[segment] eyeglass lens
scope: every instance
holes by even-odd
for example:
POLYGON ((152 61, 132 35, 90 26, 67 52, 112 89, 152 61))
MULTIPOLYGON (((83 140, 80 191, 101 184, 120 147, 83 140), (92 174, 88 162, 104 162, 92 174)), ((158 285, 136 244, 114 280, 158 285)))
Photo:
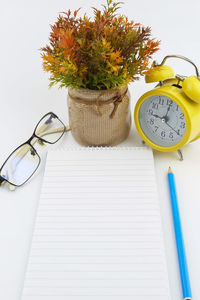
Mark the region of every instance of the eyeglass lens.
POLYGON ((21 185, 29 179, 33 174, 37 168, 40 162, 40 159, 38 155, 32 147, 28 144, 24 144, 15 150, 5 163, 1 171, 1 176, 10 182, 10 183, 18 186, 21 185))
POLYGON ((51 114, 49 114, 43 118, 41 120, 37 126, 35 130, 35 134, 39 137, 46 141, 50 143, 54 143, 58 141, 63 134, 65 130, 65 126, 64 125, 55 115, 50 113, 51 114))

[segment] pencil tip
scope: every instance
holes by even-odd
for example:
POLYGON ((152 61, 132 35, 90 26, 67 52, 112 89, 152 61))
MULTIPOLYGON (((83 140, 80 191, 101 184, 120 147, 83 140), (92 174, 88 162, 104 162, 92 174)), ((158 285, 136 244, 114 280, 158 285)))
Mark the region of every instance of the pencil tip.
POLYGON ((168 173, 172 173, 172 171, 171 167, 169 167, 168 172, 168 173))

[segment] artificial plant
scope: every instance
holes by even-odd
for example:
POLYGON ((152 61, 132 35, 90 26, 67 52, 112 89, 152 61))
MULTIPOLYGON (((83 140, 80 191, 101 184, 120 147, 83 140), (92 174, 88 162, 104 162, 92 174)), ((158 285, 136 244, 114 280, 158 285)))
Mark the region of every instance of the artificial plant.
POLYGON ((93 89, 108 89, 116 87, 121 87, 139 78, 139 75, 144 75, 148 68, 150 60, 154 52, 158 51, 159 42, 151 38, 151 28, 142 26, 142 25, 133 21, 129 21, 126 16, 118 14, 119 6, 122 2, 115 2, 112 0, 107 0, 106 5, 102 5, 102 9, 93 8, 94 15, 93 19, 89 18, 86 14, 82 17, 78 17, 79 9, 74 11, 73 13, 69 10, 60 14, 55 24, 51 26, 51 31, 48 45, 41 49, 41 53, 43 61, 43 67, 45 71, 50 72, 50 86, 57 84, 61 87, 84 88, 93 89))

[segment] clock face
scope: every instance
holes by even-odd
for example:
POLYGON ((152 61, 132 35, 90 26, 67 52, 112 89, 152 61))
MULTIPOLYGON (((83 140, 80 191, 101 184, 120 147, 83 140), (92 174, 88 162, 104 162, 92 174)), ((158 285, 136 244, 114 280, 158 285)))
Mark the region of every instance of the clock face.
POLYGON ((140 126, 145 136, 152 142, 157 145, 166 147, 170 147, 175 145, 179 143, 182 139, 185 133, 186 127, 186 122, 185 117, 180 107, 174 101, 169 98, 165 96, 160 95, 156 95, 148 98, 144 101, 140 107, 139 114, 139 118, 140 126))

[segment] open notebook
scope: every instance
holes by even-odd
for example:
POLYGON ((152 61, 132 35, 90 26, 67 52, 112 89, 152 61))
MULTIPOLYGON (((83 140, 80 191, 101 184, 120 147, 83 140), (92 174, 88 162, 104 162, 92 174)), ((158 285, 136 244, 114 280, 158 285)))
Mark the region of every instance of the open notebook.
POLYGON ((22 296, 22 300, 134 300, 169 300, 169 286, 160 216, 160 212, 157 194, 152 151, 144 147, 138 148, 83 148, 53 151, 48 153, 44 178, 35 225, 22 296))

